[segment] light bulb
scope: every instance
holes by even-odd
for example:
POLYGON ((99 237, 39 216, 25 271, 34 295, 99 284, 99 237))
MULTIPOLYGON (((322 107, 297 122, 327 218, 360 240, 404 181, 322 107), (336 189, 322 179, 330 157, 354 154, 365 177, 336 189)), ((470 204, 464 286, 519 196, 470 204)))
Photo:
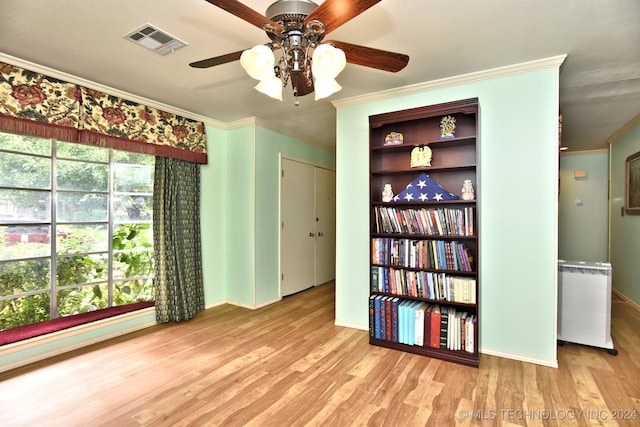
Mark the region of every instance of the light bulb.
POLYGON ((326 78, 320 79, 316 78, 314 83, 315 101, 329 96, 336 92, 340 91, 342 88, 337 82, 334 78, 326 78))
POLYGON ((257 45, 250 49, 242 52, 240 60, 241 64, 245 70, 253 79, 262 80, 274 75, 275 57, 272 50, 265 45, 257 45))
POLYGON ((314 77, 322 79, 335 79, 344 68, 346 65, 346 57, 343 51, 329 44, 322 44, 314 50, 312 58, 312 72, 314 77))
POLYGON ((279 78, 274 75, 261 80, 255 87, 256 90, 269 96, 275 99, 282 101, 282 82, 279 78))

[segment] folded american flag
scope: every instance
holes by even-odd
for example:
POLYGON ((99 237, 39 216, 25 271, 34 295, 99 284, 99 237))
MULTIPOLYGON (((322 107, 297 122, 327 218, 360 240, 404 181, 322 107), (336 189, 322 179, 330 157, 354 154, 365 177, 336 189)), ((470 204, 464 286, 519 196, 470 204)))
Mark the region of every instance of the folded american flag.
POLYGON ((399 193, 392 199, 394 202, 429 201, 456 200, 460 197, 445 190, 428 176, 427 174, 421 172, 420 176, 410 183, 404 190, 399 193))

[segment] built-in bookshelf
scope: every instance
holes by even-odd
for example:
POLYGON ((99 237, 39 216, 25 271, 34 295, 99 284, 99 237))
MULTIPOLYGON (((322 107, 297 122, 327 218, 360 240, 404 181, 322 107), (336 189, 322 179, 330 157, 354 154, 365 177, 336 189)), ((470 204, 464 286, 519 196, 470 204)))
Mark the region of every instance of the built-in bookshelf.
POLYGON ((478 262, 479 252, 477 165, 478 99, 470 99, 370 116, 370 224, 371 272, 369 306, 369 328, 371 344, 478 367, 479 363, 478 342, 479 312, 478 308, 479 288, 478 262))

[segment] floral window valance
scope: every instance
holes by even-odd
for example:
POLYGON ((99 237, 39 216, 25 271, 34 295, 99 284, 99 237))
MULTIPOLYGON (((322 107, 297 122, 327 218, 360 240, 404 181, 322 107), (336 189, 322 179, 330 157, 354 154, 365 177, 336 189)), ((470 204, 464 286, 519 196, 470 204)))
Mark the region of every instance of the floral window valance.
POLYGON ((198 163, 207 163, 205 130, 203 123, 149 107, 77 85, 65 82, 12 65, 0 62, 0 130, 42 137, 48 137, 161 156, 177 158, 198 163))

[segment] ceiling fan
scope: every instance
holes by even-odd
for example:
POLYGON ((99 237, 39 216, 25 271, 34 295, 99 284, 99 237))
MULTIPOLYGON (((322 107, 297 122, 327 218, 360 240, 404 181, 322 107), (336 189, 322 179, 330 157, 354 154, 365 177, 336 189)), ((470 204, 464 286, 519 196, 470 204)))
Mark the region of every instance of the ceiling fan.
POLYGON ((295 97, 303 96, 316 91, 316 99, 327 96, 341 88, 334 80, 344 66, 345 62, 391 72, 398 72, 406 66, 409 60, 407 55, 333 40, 325 41, 323 37, 382 0, 325 0, 320 6, 310 0, 277 0, 267 8, 265 16, 236 0, 205 0, 210 3, 264 30, 271 41, 263 45, 259 45, 250 50, 235 52, 190 63, 191 68, 207 68, 238 60, 252 77, 261 81, 255 89, 281 100, 282 87, 290 81, 295 97), (276 93, 271 93, 266 85, 275 84, 276 93), (273 51, 280 55, 277 63, 273 51))

